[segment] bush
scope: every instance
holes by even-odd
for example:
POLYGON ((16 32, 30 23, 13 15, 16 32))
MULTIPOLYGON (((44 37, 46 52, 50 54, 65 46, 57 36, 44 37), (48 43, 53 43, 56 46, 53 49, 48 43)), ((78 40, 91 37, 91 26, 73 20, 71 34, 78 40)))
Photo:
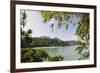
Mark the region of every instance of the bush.
POLYGON ((25 48, 21 49, 21 62, 41 62, 47 59, 48 55, 46 52, 41 49, 32 49, 28 48, 24 49, 25 48))
POLYGON ((61 61, 65 58, 60 55, 58 56, 50 57, 49 55, 48 60, 49 61, 61 61))

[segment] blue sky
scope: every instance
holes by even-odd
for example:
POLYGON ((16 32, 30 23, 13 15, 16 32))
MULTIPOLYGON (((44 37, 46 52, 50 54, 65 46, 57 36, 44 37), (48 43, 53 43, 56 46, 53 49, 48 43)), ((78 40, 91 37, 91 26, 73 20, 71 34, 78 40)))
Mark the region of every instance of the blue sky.
POLYGON ((43 19, 41 16, 41 11, 34 11, 26 10, 27 17, 27 21, 26 25, 24 29, 25 30, 31 29, 32 31, 32 37, 33 37, 48 36, 52 38, 58 38, 65 41, 68 40, 77 40, 77 38, 75 34, 76 29, 78 24, 74 25, 72 24, 75 23, 77 22, 79 18, 73 17, 72 19, 72 23, 70 23, 68 30, 63 29, 65 28, 57 29, 57 22, 53 19, 49 22, 47 23, 45 23, 44 24, 43 19), (53 24, 54 22, 54 30, 52 33, 52 28, 50 27, 52 22, 53 24))

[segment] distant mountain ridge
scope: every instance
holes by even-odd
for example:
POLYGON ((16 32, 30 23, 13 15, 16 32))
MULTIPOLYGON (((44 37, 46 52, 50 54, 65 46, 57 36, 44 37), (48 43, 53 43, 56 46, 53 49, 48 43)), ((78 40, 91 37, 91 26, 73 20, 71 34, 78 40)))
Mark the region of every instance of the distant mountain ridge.
POLYGON ((42 36, 40 37, 33 37, 32 40, 32 46, 34 47, 38 47, 51 46, 64 46, 73 45, 77 45, 78 43, 78 41, 70 40, 72 41, 64 41, 56 37, 54 38, 52 38, 48 36, 42 36))

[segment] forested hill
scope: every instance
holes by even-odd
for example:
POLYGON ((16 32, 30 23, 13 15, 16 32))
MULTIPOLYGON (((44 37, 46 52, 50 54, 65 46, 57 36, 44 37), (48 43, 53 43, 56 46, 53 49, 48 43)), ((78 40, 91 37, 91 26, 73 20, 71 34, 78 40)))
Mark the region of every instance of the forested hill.
POLYGON ((40 37, 33 37, 32 39, 32 43, 31 43, 33 47, 38 47, 51 46, 64 46, 73 45, 77 45, 79 43, 76 41, 72 41, 74 40, 68 41, 63 41, 58 38, 51 38, 47 36, 44 36, 40 37))
POLYGON ((72 41, 65 41, 61 40, 58 38, 53 38, 46 36, 42 36, 40 37, 34 37, 26 39, 25 39, 22 41, 20 42, 22 43, 21 46, 22 48, 35 47, 41 47, 54 46, 64 46, 77 45, 78 43, 78 41, 70 40, 72 41), (31 41, 31 43, 27 43, 30 41, 31 41))

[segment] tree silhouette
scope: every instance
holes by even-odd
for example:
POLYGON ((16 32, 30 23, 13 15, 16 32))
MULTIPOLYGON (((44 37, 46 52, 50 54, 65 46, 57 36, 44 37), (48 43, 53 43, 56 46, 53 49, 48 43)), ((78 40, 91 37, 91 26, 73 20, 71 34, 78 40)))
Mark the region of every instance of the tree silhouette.
POLYGON ((21 26, 21 47, 25 47, 30 46, 30 45, 32 41, 32 36, 31 38, 32 31, 33 30, 29 29, 26 31, 25 32, 24 28, 26 24, 27 15, 25 10, 21 10, 21 14, 20 12, 21 16, 20 14, 21 18, 20 16, 21 26))

